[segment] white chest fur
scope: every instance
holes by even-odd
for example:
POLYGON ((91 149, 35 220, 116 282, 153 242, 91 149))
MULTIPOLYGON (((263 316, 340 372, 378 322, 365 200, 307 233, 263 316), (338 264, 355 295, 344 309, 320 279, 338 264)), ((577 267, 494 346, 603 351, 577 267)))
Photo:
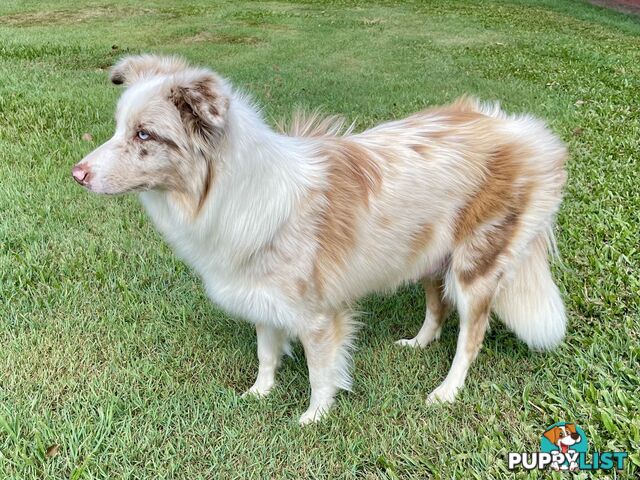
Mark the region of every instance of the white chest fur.
MULTIPOLYGON (((151 219, 178 256, 192 268, 202 280, 208 296, 217 305, 227 312, 253 323, 268 323, 295 332, 296 319, 304 315, 300 307, 292 302, 270 275, 265 275, 259 260, 252 258, 251 252, 255 252, 255 242, 259 235, 242 228, 241 218, 243 214, 239 211, 234 224, 229 217, 230 224, 226 227, 224 219, 231 214, 219 212, 214 216, 209 212, 203 212, 202 217, 193 222, 185 221, 171 203, 166 194, 159 192, 146 192, 140 195, 140 199, 151 219)), ((262 233, 269 232, 269 228, 257 221, 250 224, 262 233)))

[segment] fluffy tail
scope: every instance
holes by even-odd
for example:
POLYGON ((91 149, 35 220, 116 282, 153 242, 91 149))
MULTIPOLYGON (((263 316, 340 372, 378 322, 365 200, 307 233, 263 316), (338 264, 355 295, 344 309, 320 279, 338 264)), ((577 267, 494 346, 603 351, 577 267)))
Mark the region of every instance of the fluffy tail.
POLYGON ((505 278, 504 282, 494 301, 493 310, 512 331, 532 349, 537 350, 548 350, 558 345, 563 339, 566 329, 566 314, 559 290, 552 278, 549 265, 549 251, 554 249, 553 235, 540 234, 530 245, 529 255, 523 259, 512 276, 505 278))

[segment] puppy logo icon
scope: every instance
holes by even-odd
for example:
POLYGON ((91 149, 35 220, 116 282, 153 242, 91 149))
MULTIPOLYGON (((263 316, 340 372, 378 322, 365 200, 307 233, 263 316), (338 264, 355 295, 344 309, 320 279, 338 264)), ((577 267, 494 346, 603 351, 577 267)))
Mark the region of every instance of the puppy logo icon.
POLYGON ((559 422, 548 428, 543 434, 541 440, 540 451, 550 453, 558 452, 563 455, 552 455, 553 461, 550 466, 554 471, 563 470, 576 471, 579 467, 579 458, 581 453, 585 455, 588 449, 588 444, 586 436, 584 432, 580 427, 573 423, 559 422))
POLYGON ((604 470, 623 470, 625 461, 628 456, 628 452, 598 451, 588 455, 588 441, 585 433, 576 423, 558 422, 545 429, 540 439, 540 450, 536 452, 508 452, 508 469, 513 470, 519 468, 526 470, 544 470, 549 469, 566 472, 604 470))

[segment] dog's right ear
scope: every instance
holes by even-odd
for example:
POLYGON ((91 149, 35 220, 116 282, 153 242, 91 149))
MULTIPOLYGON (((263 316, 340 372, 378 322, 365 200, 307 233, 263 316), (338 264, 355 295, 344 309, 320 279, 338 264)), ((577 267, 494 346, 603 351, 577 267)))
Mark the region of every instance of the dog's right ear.
POLYGON ((110 75, 110 79, 113 84, 128 86, 143 78, 147 78, 159 75, 164 75, 177 73, 183 71, 189 67, 186 61, 179 57, 165 57, 154 55, 137 55, 123 58, 111 68, 110 75))

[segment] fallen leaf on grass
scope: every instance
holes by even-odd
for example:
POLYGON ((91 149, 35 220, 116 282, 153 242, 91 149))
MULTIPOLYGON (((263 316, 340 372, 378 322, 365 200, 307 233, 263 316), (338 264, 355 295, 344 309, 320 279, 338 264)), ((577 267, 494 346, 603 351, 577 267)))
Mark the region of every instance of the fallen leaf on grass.
POLYGON ((49 446, 46 451, 46 457, 51 458, 56 456, 59 454, 60 446, 61 445, 56 444, 52 444, 54 445, 49 446))

